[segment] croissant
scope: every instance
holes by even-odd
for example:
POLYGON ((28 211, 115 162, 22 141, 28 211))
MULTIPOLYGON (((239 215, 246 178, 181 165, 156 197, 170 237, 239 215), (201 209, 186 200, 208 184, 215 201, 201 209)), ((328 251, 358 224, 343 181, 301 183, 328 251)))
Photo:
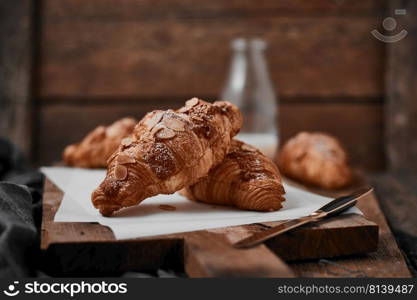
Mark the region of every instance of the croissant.
POLYGON ((92 194, 93 205, 105 216, 110 216, 116 211, 122 208, 138 204, 146 198, 159 194, 171 194, 190 184, 197 182, 201 177, 205 176, 212 167, 222 161, 229 150, 232 137, 239 132, 242 122, 242 117, 237 107, 227 102, 221 101, 211 104, 201 100, 194 98, 187 101, 185 106, 178 110, 156 111, 149 113, 137 124, 132 135, 122 140, 121 145, 115 153, 109 158, 106 178, 92 194))
POLYGON ((87 135, 80 143, 67 146, 63 153, 63 159, 66 165, 87 168, 105 168, 107 160, 118 148, 122 139, 128 136, 132 133, 137 121, 132 118, 124 118, 117 121, 107 127, 103 126, 99 126, 87 135))
POLYGON ((241 209, 260 211, 275 211, 282 208, 282 203, 285 199, 284 196, 285 192, 278 169, 271 159, 262 154, 259 150, 247 144, 235 139, 232 143, 231 149, 222 162, 211 170, 208 175, 193 185, 187 187, 180 192, 190 200, 203 202, 211 204, 234 206, 241 209))
POLYGON ((347 155, 344 149, 337 139, 329 135, 322 133, 313 133, 301 132, 287 142, 283 147, 278 156, 278 164, 283 174, 289 177, 304 183, 318 186, 327 189, 334 189, 343 187, 349 184, 352 179, 352 173, 347 161, 347 155))

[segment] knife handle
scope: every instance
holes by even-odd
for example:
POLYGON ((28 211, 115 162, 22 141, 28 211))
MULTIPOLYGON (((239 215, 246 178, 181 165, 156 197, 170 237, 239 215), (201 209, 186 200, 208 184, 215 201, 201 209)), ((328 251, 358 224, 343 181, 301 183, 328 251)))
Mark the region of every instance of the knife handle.
POLYGON ((278 235, 286 232, 303 225, 313 221, 313 218, 309 217, 304 217, 298 219, 286 221, 275 227, 253 234, 246 238, 235 243, 234 246, 237 248, 249 248, 258 245, 267 240, 278 235))

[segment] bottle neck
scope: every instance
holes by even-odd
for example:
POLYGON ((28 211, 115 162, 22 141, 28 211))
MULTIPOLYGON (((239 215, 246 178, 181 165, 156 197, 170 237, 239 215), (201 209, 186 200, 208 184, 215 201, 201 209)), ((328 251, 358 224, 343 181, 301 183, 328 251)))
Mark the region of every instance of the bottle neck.
POLYGON ((247 44, 246 40, 242 39, 237 39, 232 42, 232 47, 233 53, 227 81, 222 93, 222 99, 230 101, 235 104, 239 106, 241 105, 242 97, 242 92, 245 88, 245 85, 247 81, 248 69, 248 63, 247 44))
POLYGON ((265 57, 266 43, 260 40, 252 40, 250 47, 251 64, 254 75, 253 77, 256 82, 256 86, 272 94, 270 97, 275 97, 273 86, 269 75, 269 71, 267 65, 265 57))

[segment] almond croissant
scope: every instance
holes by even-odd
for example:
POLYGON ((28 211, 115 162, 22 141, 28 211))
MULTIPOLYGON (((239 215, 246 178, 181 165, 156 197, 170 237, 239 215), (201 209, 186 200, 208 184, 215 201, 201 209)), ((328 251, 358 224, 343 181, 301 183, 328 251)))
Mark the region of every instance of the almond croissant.
POLYGON ((209 172, 208 176, 203 178, 195 184, 184 189, 180 192, 190 200, 199 201, 211 204, 234 206, 241 209, 260 211, 275 211, 281 208, 285 192, 281 181, 281 177, 277 167, 271 160, 254 147, 237 140, 233 140, 231 149, 223 161, 209 172))
POLYGON ((121 208, 138 204, 146 198, 159 194, 170 194, 198 181, 201 177, 205 176, 212 167, 222 161, 230 148, 232 137, 239 132, 242 122, 242 117, 237 107, 227 102, 217 102, 213 104, 194 98, 187 101, 185 106, 178 110, 156 111, 149 113, 138 123, 132 135, 122 141, 121 145, 108 162, 107 174, 105 179, 93 193, 92 198, 93 205, 100 210, 101 215, 109 216, 121 208))
POLYGON ((63 153, 63 159, 66 165, 87 168, 102 168, 106 167, 106 162, 111 155, 116 151, 119 146, 122 139, 128 136, 132 133, 137 121, 132 118, 124 118, 117 121, 107 127, 103 126, 99 126, 87 135, 80 143, 67 146, 63 153))
POLYGON ((344 149, 337 139, 329 135, 322 133, 315 133, 301 132, 287 142, 283 147, 278 156, 278 164, 283 174, 289 177, 304 183, 318 186, 323 188, 332 189, 340 188, 349 184, 352 179, 352 173, 347 161, 347 155, 344 149))

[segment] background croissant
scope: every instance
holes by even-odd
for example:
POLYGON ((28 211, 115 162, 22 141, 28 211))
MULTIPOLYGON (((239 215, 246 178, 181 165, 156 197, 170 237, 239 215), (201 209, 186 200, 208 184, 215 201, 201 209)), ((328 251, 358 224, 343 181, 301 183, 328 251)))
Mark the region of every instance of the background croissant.
POLYGON ((230 148, 232 137, 239 132, 242 122, 242 117, 237 107, 227 102, 217 102, 213 104, 194 98, 187 101, 185 106, 176 111, 155 111, 148 114, 138 123, 132 135, 123 140, 117 152, 109 159, 106 178, 93 193, 92 198, 93 205, 104 215, 109 216, 121 208, 138 204, 144 199, 161 193, 170 194, 198 181, 201 177, 205 176, 212 167, 222 161, 230 148))
POLYGON ((118 148, 122 139, 128 136, 132 133, 137 121, 132 118, 124 118, 117 121, 107 127, 103 126, 99 126, 87 135, 80 143, 67 146, 63 153, 63 159, 66 165, 87 168, 104 168, 108 159, 118 148))
POLYGON ((278 164, 282 173, 287 176, 303 183, 310 184, 329 189, 333 189, 340 188, 349 184, 352 180, 352 173, 348 165, 346 152, 336 138, 323 133, 313 133, 301 132, 289 140, 283 147, 278 156, 278 164))
POLYGON ((210 204, 234 206, 240 209, 262 211, 274 211, 280 209, 284 200, 285 191, 281 182, 281 177, 275 164, 267 157, 254 147, 237 140, 233 140, 231 149, 223 161, 209 172, 208 176, 203 178, 195 184, 184 189, 180 192, 191 200, 204 202, 210 204))

